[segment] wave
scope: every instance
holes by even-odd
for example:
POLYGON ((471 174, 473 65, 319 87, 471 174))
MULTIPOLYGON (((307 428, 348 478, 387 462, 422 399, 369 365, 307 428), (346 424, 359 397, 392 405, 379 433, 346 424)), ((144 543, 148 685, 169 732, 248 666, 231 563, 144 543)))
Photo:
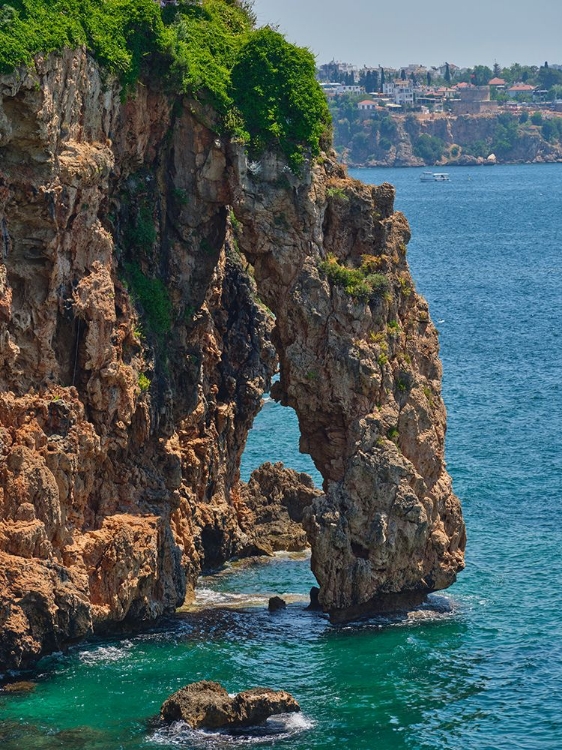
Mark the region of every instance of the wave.
POLYGON ((272 716, 263 724, 251 727, 229 730, 192 730, 188 724, 182 721, 175 722, 169 726, 158 728, 148 740, 157 745, 163 745, 206 749, 207 748, 227 748, 252 745, 265 742, 269 739, 275 741, 288 739, 313 728, 316 722, 301 713, 291 713, 272 716))

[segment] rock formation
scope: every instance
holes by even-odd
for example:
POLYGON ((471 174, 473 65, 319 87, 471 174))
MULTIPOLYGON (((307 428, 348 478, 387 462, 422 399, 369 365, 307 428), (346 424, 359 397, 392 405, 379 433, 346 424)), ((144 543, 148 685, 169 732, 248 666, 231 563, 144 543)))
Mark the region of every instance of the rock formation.
POLYGON ((275 691, 268 688, 254 688, 230 697, 226 690, 218 683, 210 681, 201 681, 196 683, 192 683, 179 690, 166 700, 161 709, 161 720, 168 722, 183 720, 193 729, 203 728, 214 729, 244 727, 258 725, 267 720, 271 715, 299 712, 300 708, 296 700, 286 691, 275 691))
POLYGON ((227 236, 229 191, 224 145, 185 107, 174 107, 174 99, 139 86, 138 96, 123 105, 117 84, 103 84, 98 66, 83 51, 37 60, 36 68, 0 77, 0 223, 2 230, 0 284, 0 665, 19 667, 88 633, 150 621, 189 598, 201 567, 222 563, 247 544, 238 522, 239 461, 249 429, 277 364, 271 340, 272 316, 257 300, 253 283, 227 236))
POLYGON ((307 181, 290 177, 275 158, 264 159, 259 173, 251 173, 240 156, 234 163, 236 180, 232 205, 243 227, 238 242, 253 264, 260 295, 276 316, 274 338, 281 362, 281 376, 271 395, 298 412, 302 451, 309 453, 323 476, 325 495, 314 501, 304 521, 312 548, 312 568, 320 585, 319 603, 338 620, 421 602, 427 593, 451 585, 462 566, 465 533, 459 504, 444 465, 445 410, 440 393, 441 374, 437 334, 428 314, 427 304, 415 291, 405 257, 410 234, 406 219, 393 209, 394 191, 390 184, 372 188, 347 178, 343 169, 329 160, 312 168, 307 181))
POLYGON ((300 551, 308 548, 306 533, 302 525, 305 511, 322 492, 315 487, 310 476, 283 467, 282 463, 272 464, 267 462, 252 473, 248 484, 241 483, 241 511, 239 515, 241 529, 247 534, 249 542, 253 547, 247 551, 262 554, 271 554, 276 551, 300 551))
MULTIPOLYGON (((190 597, 199 571, 252 548, 256 540, 247 518, 259 516, 252 482, 247 490, 239 483, 239 465, 246 437, 279 358, 282 375, 272 394, 298 412, 302 450, 309 453, 325 479, 323 497, 306 488, 311 504, 304 515, 322 606, 338 618, 421 599, 426 593, 450 585, 463 564, 464 526, 443 460, 445 412, 441 398, 437 335, 424 301, 415 293, 405 257, 409 231, 405 217, 394 211, 391 185, 370 188, 349 179, 329 154, 296 177, 281 158, 267 153, 259 163, 248 162, 241 145, 216 136, 213 111, 144 85, 124 104, 115 81, 103 79, 96 63, 81 50, 36 59, 35 67, 0 77, 0 667, 18 668, 84 635, 151 621, 190 597)), ((293 496, 303 508, 302 488, 293 496)))

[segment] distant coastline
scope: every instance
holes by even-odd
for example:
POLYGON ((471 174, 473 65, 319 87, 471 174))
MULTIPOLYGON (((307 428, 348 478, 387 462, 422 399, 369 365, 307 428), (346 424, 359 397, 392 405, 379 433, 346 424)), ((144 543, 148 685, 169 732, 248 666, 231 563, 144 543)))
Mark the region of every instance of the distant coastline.
POLYGON ((362 113, 355 119, 334 118, 334 144, 340 161, 350 167, 405 167, 428 166, 475 166, 485 164, 492 154, 497 164, 538 163, 562 162, 562 117, 533 116, 526 113, 503 113, 478 115, 424 114, 391 114, 375 112, 367 115, 362 113))

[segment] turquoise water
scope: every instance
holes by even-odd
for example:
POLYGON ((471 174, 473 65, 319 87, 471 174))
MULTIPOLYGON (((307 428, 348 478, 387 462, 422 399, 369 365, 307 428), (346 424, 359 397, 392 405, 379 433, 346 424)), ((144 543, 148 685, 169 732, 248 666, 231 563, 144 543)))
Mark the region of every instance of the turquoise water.
MULTIPOLYGON (((562 746, 562 395, 561 383, 562 279, 562 164, 450 169, 451 183, 420 183, 418 170, 357 170, 352 173, 367 182, 391 181, 397 187, 396 206, 407 214, 414 232, 408 255, 418 289, 427 297, 440 333, 444 372, 444 396, 449 410, 448 467, 463 503, 468 529, 467 567, 453 588, 433 600, 433 605, 410 618, 333 629, 322 616, 304 611, 302 602, 312 582, 307 560, 278 557, 266 564, 234 566, 202 582, 201 600, 216 605, 214 611, 179 615, 156 632, 118 641, 100 641, 42 662, 33 693, 19 696, 0 695, 0 747, 4 750, 51 748, 94 750, 246 747, 306 749, 344 747, 354 750, 559 750, 562 746), (187 682, 204 678, 221 680, 230 692, 259 684, 289 689, 301 703, 304 717, 271 727, 272 737, 222 737, 191 733, 181 726, 166 734, 149 723, 168 694, 187 682), (288 610, 270 616, 264 606, 270 594, 290 594, 288 610)), ((302 471, 310 465, 297 451, 298 431, 293 413, 269 401, 260 415, 244 458, 244 475, 264 460, 282 460, 302 471)))

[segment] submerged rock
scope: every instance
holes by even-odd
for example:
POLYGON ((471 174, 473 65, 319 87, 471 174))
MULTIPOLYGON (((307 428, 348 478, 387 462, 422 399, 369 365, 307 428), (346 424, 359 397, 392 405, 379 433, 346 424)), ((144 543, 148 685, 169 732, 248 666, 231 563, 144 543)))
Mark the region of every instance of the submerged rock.
POLYGON ((20 681, 8 683, 2 686, 1 690, 4 692, 13 693, 29 693, 34 691, 36 687, 36 682, 22 680, 20 681))
POLYGON ((301 711, 297 701, 286 691, 277 691, 267 688, 256 688, 244 691, 232 697, 219 683, 211 681, 200 681, 186 686, 175 693, 165 701, 161 709, 161 719, 167 722, 183 720, 194 729, 201 728, 214 729, 249 726, 260 724, 272 715, 301 711))

